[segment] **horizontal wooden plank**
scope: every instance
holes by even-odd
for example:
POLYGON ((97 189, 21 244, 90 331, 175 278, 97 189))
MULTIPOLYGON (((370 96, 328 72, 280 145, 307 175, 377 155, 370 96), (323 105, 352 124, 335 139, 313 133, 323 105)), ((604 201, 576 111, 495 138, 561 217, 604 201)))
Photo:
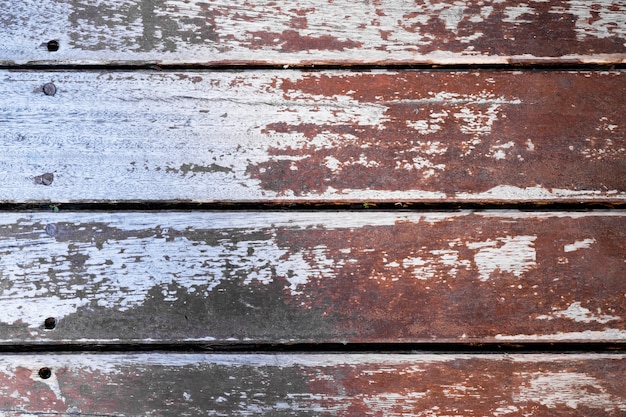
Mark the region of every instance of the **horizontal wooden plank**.
POLYGON ((237 2, 219 0, 102 0, 97 2, 81 0, 25 0, 5 8, 0 24, 0 64, 95 64, 110 63, 141 64, 145 63, 213 65, 226 64, 361 64, 382 63, 489 64, 565 62, 570 63, 626 63, 626 0, 501 1, 495 0, 461 2, 448 0, 392 1, 310 0, 306 2, 271 2, 256 0, 237 2))
POLYGON ((26 72, 0 71, 3 152, 0 156, 0 168, 5 180, 0 192, 1 202, 196 201, 277 202, 320 201, 331 202, 480 201, 586 201, 625 202, 626 193, 626 113, 622 110, 626 93, 626 72, 436 72, 263 71, 259 72, 26 72))
POLYGON ((21 355, 0 357, 0 413, 6 417, 27 415, 118 416, 174 415, 187 416, 407 416, 513 416, 536 415, 565 416, 623 416, 626 412, 626 386, 623 382, 626 366, 626 355, 434 355, 422 354, 400 355, 211 355, 186 354, 74 355, 21 355))
POLYGON ((61 213, 4 213, 0 215, 0 341, 4 344, 52 343, 201 342, 231 343, 506 342, 626 341, 626 211, 524 213, 515 211, 432 213, 402 212, 207 212, 61 213))

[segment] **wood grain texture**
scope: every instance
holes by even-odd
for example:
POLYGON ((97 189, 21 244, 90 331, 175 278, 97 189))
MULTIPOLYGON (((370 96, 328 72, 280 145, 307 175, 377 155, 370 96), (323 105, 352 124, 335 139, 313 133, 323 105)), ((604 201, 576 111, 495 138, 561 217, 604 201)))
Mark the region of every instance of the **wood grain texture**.
POLYGON ((626 194, 626 113, 622 110, 626 93, 626 72, 508 72, 493 71, 469 72, 408 71, 352 72, 344 71, 148 72, 82 72, 0 71, 0 86, 3 90, 0 170, 5 178, 0 193, 1 202, 106 202, 115 201, 274 202, 442 202, 596 201, 624 203, 626 194))
POLYGON ((5 213, 0 216, 0 300, 2 307, 0 337, 3 344, 58 343, 158 343, 167 342, 270 343, 517 342, 625 341, 626 337, 626 212, 621 211, 526 213, 514 211, 435 213, 388 212, 319 212, 303 213, 263 212, 61 213, 5 213), (45 330, 44 322, 49 316, 58 319, 55 330, 45 330))
POLYGON ((0 22, 0 64, 143 64, 148 63, 218 65, 223 64, 283 64, 287 65, 336 64, 422 64, 599 63, 626 63, 626 4, 625 0, 493 1, 409 0, 389 1, 311 0, 304 2, 230 1, 216 0, 24 0, 5 7, 0 22), (58 49, 50 53, 46 44, 51 40, 58 41, 58 49))
POLYGON ((623 383, 626 366, 626 355, 419 355, 224 355, 173 354, 93 355, 21 355, 0 357, 0 412, 4 416, 45 415, 106 416, 378 416, 428 416, 449 417, 462 415, 467 417, 492 416, 588 416, 617 417, 626 414, 626 387, 623 383), (50 369, 51 377, 43 380, 38 374, 42 366, 50 369))

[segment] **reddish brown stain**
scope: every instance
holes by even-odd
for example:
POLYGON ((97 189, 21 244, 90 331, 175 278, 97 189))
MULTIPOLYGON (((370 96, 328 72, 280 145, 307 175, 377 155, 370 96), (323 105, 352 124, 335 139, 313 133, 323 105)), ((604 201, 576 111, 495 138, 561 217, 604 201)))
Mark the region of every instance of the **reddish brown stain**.
POLYGON ((346 416, 376 416, 417 414, 429 410, 438 415, 452 415, 475 416, 496 415, 504 409, 515 406, 513 416, 532 415, 603 416, 620 415, 619 401, 626 395, 625 389, 611 382, 619 379, 624 370, 623 361, 596 362, 592 361, 515 362, 507 360, 499 360, 470 358, 437 363, 417 363, 410 369, 405 365, 384 365, 385 370, 376 372, 366 365, 329 367, 304 370, 310 378, 309 386, 312 393, 324 395, 327 408, 335 407, 343 410, 335 415, 346 416), (600 385, 601 393, 597 386, 579 385, 572 379, 573 391, 578 390, 579 394, 609 398, 608 403, 599 406, 580 404, 575 407, 566 403, 575 392, 565 392, 560 399, 550 398, 549 392, 544 398, 540 393, 531 399, 525 398, 522 393, 532 384, 533 379, 562 373, 577 374, 584 378, 593 378, 600 385))
POLYGON ((17 367, 14 378, 0 373, 0 388, 12 390, 0 402, 5 410, 26 410, 30 413, 137 415, 149 415, 161 410, 190 415, 203 415, 210 411, 232 415, 249 414, 249 410, 261 410, 285 414, 309 415, 313 412, 341 416, 379 416, 416 414, 430 410, 440 415, 456 415, 473 416, 496 415, 504 409, 514 406, 515 416, 527 415, 618 416, 623 414, 626 392, 621 380, 626 368, 626 361, 620 356, 613 358, 585 358, 529 356, 522 361, 520 357, 452 357, 447 360, 426 360, 418 354, 401 361, 388 362, 380 358, 352 363, 337 362, 331 365, 298 364, 283 366, 281 355, 277 355, 272 364, 247 365, 231 355, 231 365, 199 361, 189 365, 177 365, 164 361, 163 355, 156 355, 149 364, 146 359, 127 357, 127 363, 114 365, 115 371, 101 371, 98 366, 109 365, 110 357, 102 359, 95 356, 92 366, 59 367, 59 387, 66 402, 55 399, 50 388, 30 379, 32 370, 17 367), (552 390, 546 385, 551 379, 561 382, 552 390), (543 378, 544 387, 539 391, 532 385, 543 378))
POLYGON ((308 25, 306 17, 293 17, 290 22, 290 26, 294 29, 307 29, 308 25))
POLYGON ((6 392, 5 398, 0 398, 0 404, 4 410, 9 409, 28 409, 29 411, 50 412, 68 409, 62 398, 58 398, 56 394, 37 376, 37 370, 29 369, 22 367, 17 367, 13 372, 13 377, 6 373, 0 372, 0 389, 6 392))
POLYGON ((393 226, 367 227, 351 230, 280 230, 276 238, 279 245, 289 251, 302 252, 305 260, 314 266, 320 254, 308 248, 324 248, 324 254, 335 264, 333 277, 322 276, 297 289, 305 295, 292 298, 295 305, 326 306, 327 319, 353 342, 456 340, 493 340, 495 335, 552 334, 591 330, 626 329, 626 284, 623 279, 626 235, 620 218, 558 218, 521 220, 512 222, 508 219, 487 218, 478 215, 456 220, 449 220, 436 223, 404 223, 393 226), (470 247, 473 242, 493 242, 496 249, 515 236, 534 236, 529 246, 536 254, 536 265, 531 265, 521 274, 496 268, 483 280, 475 258, 481 249, 470 247), (595 314, 607 314, 618 318, 606 323, 596 321, 580 322, 552 315, 556 311, 565 311, 574 301, 595 314), (594 236, 597 241, 588 248, 566 253, 564 246, 594 236), (411 265, 410 259, 418 259, 418 266, 411 265), (552 320, 540 319, 551 315, 552 320))
POLYGON ((407 72, 401 73, 346 75, 310 75, 296 81, 282 80, 281 87, 285 98, 300 105, 293 110, 301 111, 303 102, 313 110, 318 97, 348 97, 364 105, 384 106, 384 117, 376 124, 360 124, 356 122, 307 123, 291 124, 279 122, 267 124, 262 132, 284 134, 299 133, 312 140, 318 137, 338 136, 334 147, 269 148, 270 161, 248 166, 249 175, 260 180, 262 188, 283 194, 289 192, 299 196, 320 194, 328 189, 417 190, 443 192, 452 197, 459 193, 480 193, 502 185, 578 191, 592 190, 625 192, 626 188, 626 117, 621 110, 621 103, 626 93, 626 78, 619 73, 605 75, 578 73, 439 73, 407 72), (424 135, 410 125, 438 113, 447 113, 437 124, 439 130, 424 135), (406 164, 425 159, 439 168, 428 174, 428 168, 402 169, 406 164), (472 132, 470 122, 486 124, 491 110, 493 118, 486 132, 472 132), (341 162, 340 169, 331 172, 326 163, 328 156, 341 162), (443 151, 428 155, 429 145, 435 143, 443 151), (376 167, 355 163, 362 158, 376 162, 376 167), (469 121, 463 120, 463 111, 471 113, 469 121), (602 128, 603 124, 612 124, 612 131, 602 128), (445 98, 437 99, 437 93, 447 94, 445 98))
POLYGON ((286 30, 280 33, 272 32, 247 32, 252 37, 248 46, 252 49, 259 49, 269 47, 278 47, 280 51, 285 53, 314 50, 342 51, 346 49, 351 49, 358 48, 362 46, 360 42, 349 40, 342 41, 335 37, 329 35, 313 36, 304 36, 294 30, 286 30))
MULTIPOLYGON (((621 36, 609 36, 602 38, 590 34, 582 39, 576 29, 578 17, 567 12, 571 6, 569 1, 532 2, 532 12, 524 14, 514 21, 508 21, 507 8, 521 5, 508 2, 490 2, 488 6, 493 9, 487 18, 479 17, 479 21, 473 21, 485 6, 484 2, 472 1, 466 3, 462 15, 456 17, 458 21, 454 28, 446 28, 445 13, 432 13, 425 25, 415 18, 423 16, 423 12, 408 12, 399 24, 403 30, 425 36, 430 41, 425 45, 417 45, 418 52, 425 54, 443 50, 452 52, 461 53, 469 50, 486 55, 506 56, 526 54, 535 57, 557 57, 574 54, 611 53, 626 53, 626 47, 621 36), (483 34, 476 39, 468 40, 478 33, 483 34), (556 9, 562 12, 555 13, 556 9)), ((424 2, 417 2, 416 7, 427 6, 424 2)))
MULTIPOLYGON (((363 48, 364 56, 350 62, 368 62, 367 49, 394 53, 401 52, 400 61, 428 63, 432 59, 428 54, 442 52, 464 55, 470 63, 472 55, 504 57, 513 60, 526 59, 531 62, 548 58, 563 62, 561 57, 569 55, 620 54, 626 53, 623 33, 616 29, 620 23, 619 14, 624 11, 624 5, 606 4, 602 7, 612 15, 600 16, 600 4, 578 5, 565 0, 525 4, 517 2, 487 2, 475 0, 466 2, 459 8, 458 3, 438 4, 433 7, 432 2, 418 1, 404 9, 392 10, 395 5, 370 4, 360 5, 370 17, 395 15, 392 21, 384 23, 387 31, 397 33, 392 43, 384 31, 379 38, 361 35, 365 26, 362 20, 346 21, 340 36, 332 29, 322 24, 311 37, 297 32, 308 27, 306 17, 314 13, 319 16, 324 9, 294 8, 283 10, 274 3, 260 4, 248 3, 244 6, 220 5, 204 2, 194 2, 186 7, 189 13, 181 13, 176 5, 144 1, 138 6, 113 5, 98 7, 79 1, 73 3, 68 19, 74 28, 69 33, 71 47, 80 50, 103 51, 153 51, 158 61, 160 52, 177 50, 182 44, 209 45, 223 52, 247 48, 254 50, 275 46, 274 37, 282 38, 278 48, 285 53, 313 50, 328 51, 363 48), (264 32, 251 32, 258 38, 250 41, 244 36, 239 37, 237 21, 274 23, 276 33, 266 39, 260 35, 264 32), (509 8, 527 6, 531 11, 511 20, 509 8), (587 7, 591 16, 586 20, 569 11, 573 7, 579 8, 581 13, 587 7), (605 27, 593 28, 594 24, 604 25, 599 19, 607 19, 605 27), (140 30, 127 30, 128 26, 140 30)), ((321 55, 313 63, 328 63, 328 58, 321 55)), ((328 18, 341 20, 343 16, 330 14, 328 18)), ((252 64, 259 59, 247 57, 245 61, 252 64)), ((222 60, 216 56, 211 63, 218 64, 222 60)), ((373 20, 369 25, 384 24, 373 20)), ((377 61, 386 59, 380 56, 377 61)), ((624 58, 615 58, 619 62, 624 58)))

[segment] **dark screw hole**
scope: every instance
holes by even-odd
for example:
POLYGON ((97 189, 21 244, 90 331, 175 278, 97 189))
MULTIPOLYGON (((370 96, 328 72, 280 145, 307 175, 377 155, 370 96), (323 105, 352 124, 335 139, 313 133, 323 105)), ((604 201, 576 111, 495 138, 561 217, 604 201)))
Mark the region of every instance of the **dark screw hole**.
POLYGON ((41 368, 38 373, 41 378, 43 379, 47 379, 51 377, 52 373, 53 372, 49 369, 51 368, 43 367, 45 368, 41 368))
POLYGON ((44 324, 44 328, 48 330, 51 330, 55 328, 57 323, 56 324, 56 319, 52 317, 48 317, 50 318, 46 318, 44 324))
POLYGON ((54 52, 59 50, 59 45, 58 41, 54 40, 50 40, 47 44, 47 48, 49 52, 54 52))

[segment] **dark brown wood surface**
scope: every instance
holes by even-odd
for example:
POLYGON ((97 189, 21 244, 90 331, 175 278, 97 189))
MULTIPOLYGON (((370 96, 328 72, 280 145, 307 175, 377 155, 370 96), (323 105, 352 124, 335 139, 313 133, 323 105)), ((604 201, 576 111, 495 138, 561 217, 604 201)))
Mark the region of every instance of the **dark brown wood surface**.
POLYGON ((0 169, 5 175, 0 201, 5 203, 130 202, 322 202, 329 203, 466 202, 489 203, 540 202, 626 202, 626 113, 623 109, 626 86, 626 72, 522 71, 270 71, 228 72, 207 71, 135 72, 97 71, 4 71, 0 80, 3 89, 0 169))
POLYGON ((180 343, 203 342, 221 344, 289 343, 506 342, 618 342, 626 340, 626 211, 567 212, 465 211, 444 213, 363 211, 347 212, 168 212, 76 213, 62 212, 3 214, 0 218, 1 322, 0 343, 7 345, 42 343, 180 343), (55 329, 46 329, 45 320, 50 317, 57 320, 55 329))
POLYGON ((626 385, 622 382, 626 369, 626 358, 623 354, 601 355, 586 354, 472 355, 449 354, 445 355, 357 355, 353 354, 299 355, 232 355, 162 354, 155 353, 127 355, 20 355, 0 357, 0 413, 7 417, 31 415, 92 416, 366 416, 513 416, 621 417, 626 413, 626 385))
POLYGON ((623 63, 626 59, 626 2, 619 0, 497 1, 408 0, 390 1, 312 0, 305 2, 272 2, 257 0, 227 2, 211 0, 105 0, 96 2, 81 0, 29 0, 8 4, 2 10, 0 38, 0 65, 61 64, 147 64, 247 65, 254 64, 289 65, 414 64, 623 63))

